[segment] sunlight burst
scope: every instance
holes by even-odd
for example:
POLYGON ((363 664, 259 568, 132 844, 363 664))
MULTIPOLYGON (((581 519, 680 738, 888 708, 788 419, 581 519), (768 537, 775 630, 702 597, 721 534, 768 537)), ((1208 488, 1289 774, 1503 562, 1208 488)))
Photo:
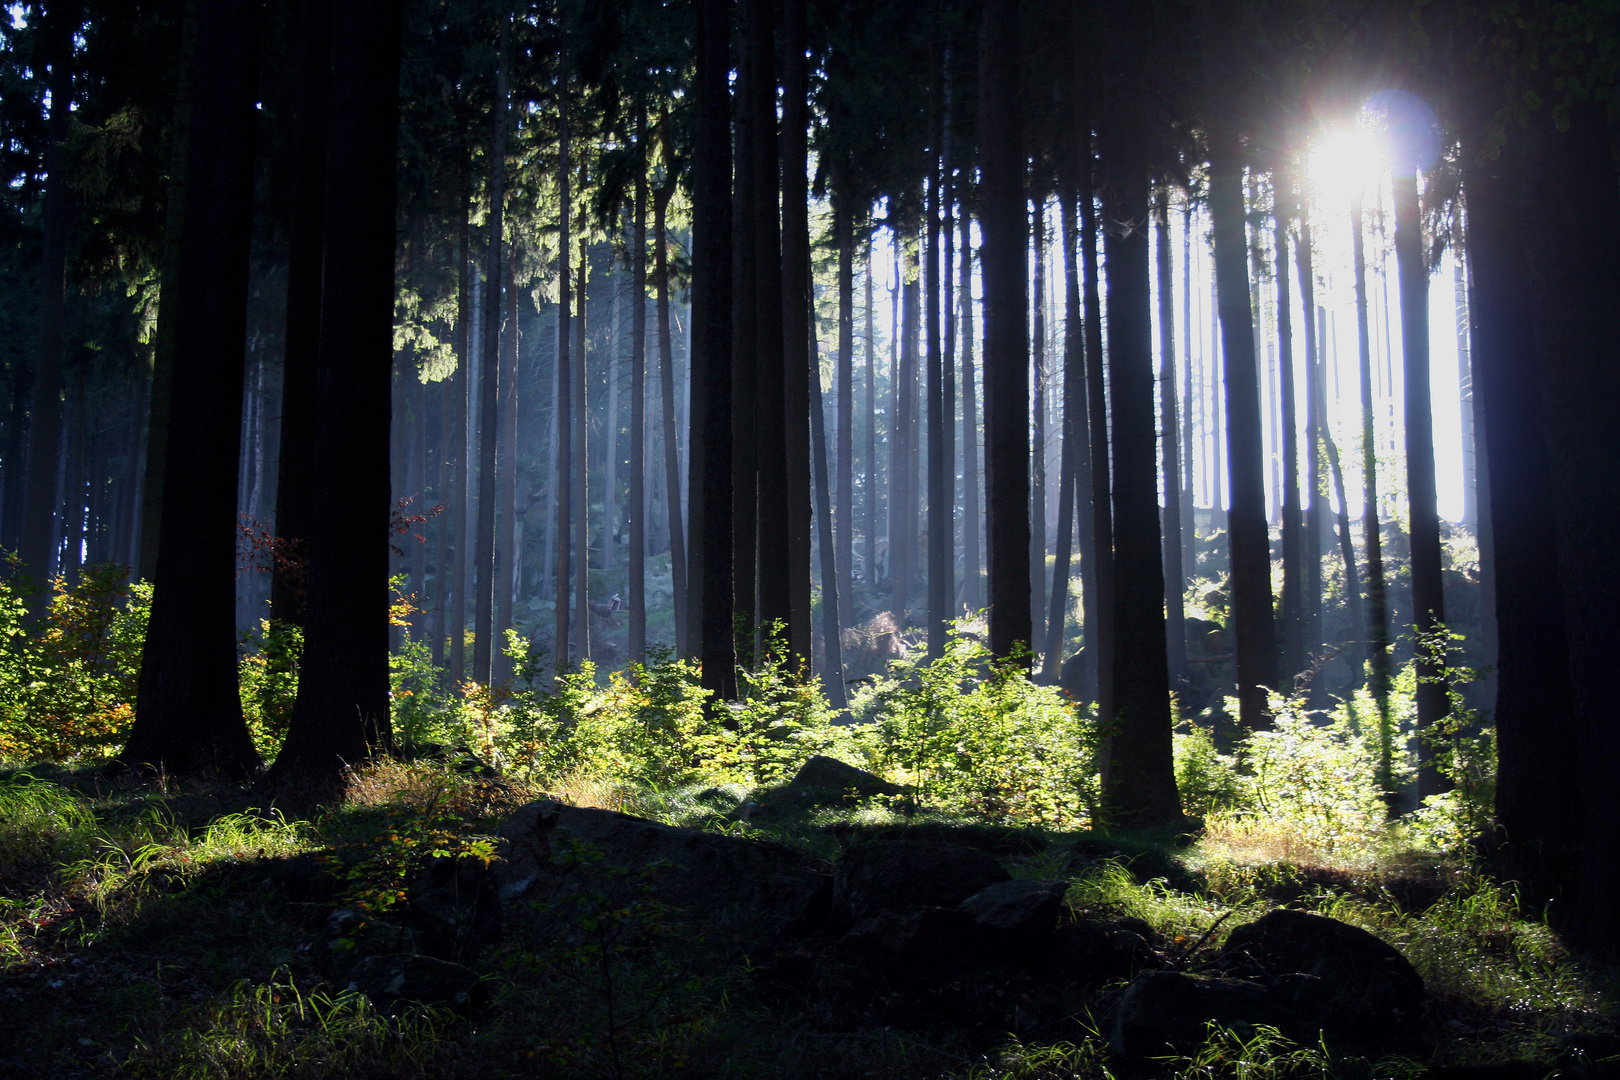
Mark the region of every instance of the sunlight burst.
POLYGON ((1356 195, 1376 186, 1389 165, 1389 149, 1381 133, 1359 123, 1353 126, 1327 130, 1317 137, 1310 151, 1308 165, 1311 182, 1321 197, 1336 203, 1347 202, 1356 195))

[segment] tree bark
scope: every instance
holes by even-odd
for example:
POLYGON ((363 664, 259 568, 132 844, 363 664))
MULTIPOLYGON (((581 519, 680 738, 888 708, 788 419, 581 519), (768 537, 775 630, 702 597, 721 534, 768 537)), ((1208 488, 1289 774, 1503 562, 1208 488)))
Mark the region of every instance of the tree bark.
POLYGON ((512 662, 504 653, 506 631, 513 627, 513 607, 519 563, 518 556, 519 531, 516 506, 519 345, 520 339, 514 259, 509 255, 504 264, 505 308, 505 332, 502 338, 499 393, 500 421, 497 467, 499 494, 498 528, 494 562, 495 618, 492 640, 492 681, 508 683, 512 674, 512 662))
MULTIPOLYGON (((811 322, 812 286, 807 175, 808 83, 805 0, 782 0, 782 131, 780 143, 781 232, 781 269, 782 423, 774 436, 784 441, 782 494, 786 501, 787 536, 784 547, 788 612, 787 643, 797 663, 811 664, 813 632, 811 606, 811 419, 811 379, 815 380, 816 419, 821 420, 819 373, 813 366, 811 322)), ((774 212, 775 184, 765 214, 774 212)), ((823 515, 830 509, 823 498, 823 515)), ((822 468, 827 464, 823 447, 822 468)))
MULTIPOLYGON (((757 6, 738 6, 740 21, 737 66, 737 88, 733 106, 735 117, 735 165, 732 186, 732 414, 732 530, 734 537, 733 620, 737 641, 737 664, 748 669, 755 665, 758 603, 758 533, 759 461, 758 408, 761 328, 759 322, 758 220, 760 205, 754 176, 759 167, 755 146, 760 110, 756 108, 754 87, 759 49, 753 42, 760 20, 757 6)), ((774 130, 773 109, 766 118, 774 130)))
POLYGON ((258 792, 284 808, 301 808, 342 795, 350 767, 393 747, 389 712, 387 523, 389 399, 394 293, 394 216, 402 15, 398 0, 339 0, 333 7, 333 54, 344 62, 333 65, 320 358, 316 480, 306 632, 297 701, 285 746, 258 792))
MULTIPOLYGON (((568 102, 568 74, 560 76, 559 115, 560 138, 558 175, 559 203, 557 360, 555 413, 557 429, 557 455, 552 466, 556 480, 556 548, 554 638, 554 668, 559 677, 571 664, 572 517, 574 504, 573 397, 574 377, 571 338, 572 298, 571 294, 572 212, 571 175, 573 166, 571 149, 568 102)), ((581 619, 588 617, 582 610, 581 619)))
POLYGON ((1024 270, 1025 237, 1024 160, 1018 137, 1019 53, 1018 7, 1015 0, 986 0, 980 31, 980 104, 982 261, 985 298, 985 354, 986 488, 988 497, 989 649, 997 658, 1011 659, 1030 647, 1032 634, 1029 571, 1029 479, 1027 301, 1024 270))
POLYGON ((943 132, 943 110, 938 98, 941 90, 936 57, 930 101, 930 143, 925 160, 928 177, 923 278, 925 297, 925 385, 927 420, 927 568, 928 614, 926 638, 927 655, 932 658, 943 657, 954 591, 951 587, 951 492, 949 459, 946 452, 946 436, 952 421, 945 409, 945 369, 941 346, 940 259, 940 218, 942 183, 939 155, 943 132))
MULTIPOLYGON (((980 490, 980 473, 978 389, 973 350, 973 312, 972 279, 973 248, 971 236, 972 217, 965 207, 961 215, 962 251, 960 282, 961 335, 963 518, 963 569, 962 604, 968 611, 977 612, 985 606, 980 539, 982 520, 980 490)), ((870 282, 868 288, 868 306, 870 310, 870 282)))
POLYGON ((472 332, 473 301, 471 291, 470 167, 464 157, 460 173, 461 185, 457 199, 457 323, 455 332, 457 363, 451 390, 452 409, 450 427, 451 522, 449 527, 454 538, 449 568, 448 606, 446 625, 450 638, 448 675, 453 686, 462 682, 466 675, 465 638, 468 582, 468 544, 471 533, 471 494, 468 456, 472 419, 470 407, 471 373, 475 344, 472 332))
POLYGON ((852 625, 854 620, 851 587, 853 559, 854 472, 853 467, 853 347, 854 299, 853 280, 855 251, 852 198, 847 188, 847 165, 835 170, 833 200, 834 230, 838 251, 837 283, 839 308, 836 368, 836 473, 834 517, 835 529, 835 561, 839 572, 837 624, 841 627, 852 625))
POLYGON ((1181 499, 1181 465, 1176 387, 1174 292, 1169 224, 1169 191, 1161 185, 1154 198, 1160 347, 1159 386, 1162 459, 1162 483, 1165 501, 1162 516, 1162 556, 1166 634, 1169 671, 1172 687, 1187 687, 1192 674, 1188 657, 1184 607, 1185 577, 1183 558, 1181 499))
MULTIPOLYGON (((667 521, 673 589, 673 613, 677 648, 681 656, 697 655, 692 639, 687 602, 687 550, 683 514, 671 328, 667 242, 667 206, 676 189, 672 165, 666 164, 670 171, 663 184, 654 194, 654 219, 655 285, 657 292, 657 331, 658 335, 667 521)), ((667 120, 662 125, 667 132, 667 120)))
MULTIPOLYGON (((590 452, 587 365, 587 284, 589 268, 587 241, 582 234, 579 239, 574 301, 576 309, 572 327, 574 335, 573 392, 573 430, 577 438, 578 451, 568 465, 575 470, 573 515, 575 556, 578 567, 574 577, 575 659, 581 664, 593 658, 589 598, 589 533, 590 515, 589 472, 590 452)), ((579 182, 581 191, 586 190, 585 165, 581 163, 579 182)))
POLYGON ((312 513, 317 375, 320 329, 328 111, 331 88, 331 6, 318 0, 301 0, 298 18, 298 86, 293 138, 293 188, 288 225, 288 265, 279 459, 276 478, 275 531, 288 556, 272 564, 271 621, 300 623, 307 580, 308 539, 312 513))
POLYGON ((1105 369, 1102 341, 1101 287, 1097 246, 1096 188, 1090 117, 1086 115, 1078 126, 1081 138, 1076 146, 1081 214, 1080 234, 1084 279, 1086 389, 1089 432, 1091 483, 1089 494, 1092 518, 1091 549, 1094 556, 1093 578, 1096 588, 1095 621, 1088 621, 1084 628, 1083 695, 1098 703, 1097 716, 1114 716, 1113 670, 1115 643, 1114 627, 1115 567, 1111 468, 1105 369))
POLYGON ((696 48, 696 113, 693 167, 692 389, 690 406, 689 473, 692 479, 688 586, 691 626, 697 627, 703 687, 722 700, 736 697, 735 651, 732 618, 735 601, 734 572, 731 313, 732 307, 730 91, 728 85, 730 31, 727 0, 700 0, 696 48))
POLYGON ((1278 670, 1277 636, 1272 609, 1268 524, 1266 516, 1260 394, 1246 255, 1241 152, 1236 133, 1221 118, 1209 121, 1210 158, 1210 205, 1215 241, 1215 264, 1224 369, 1226 411, 1231 599, 1241 723, 1252 731, 1272 725, 1267 697, 1267 688, 1276 685, 1278 670))
POLYGON ((1048 238, 1046 227, 1044 178, 1037 170, 1031 201, 1032 211, 1030 237, 1033 253, 1032 358, 1033 394, 1031 424, 1031 485, 1030 528, 1031 602, 1035 640, 1032 644, 1045 644, 1046 589, 1047 447, 1048 391, 1046 307, 1048 238))
POLYGON ((480 440, 475 558, 475 630, 472 680, 487 685, 494 681, 496 647, 495 592, 498 566, 496 562, 497 452, 499 433, 500 331, 504 269, 503 230, 507 134, 508 64, 510 24, 503 16, 498 49, 491 152, 489 160, 489 201, 483 322, 482 365, 483 377, 480 382, 480 440))
MULTIPOLYGON (((235 608, 237 508, 252 207, 252 173, 258 25, 255 5, 244 0, 209 0, 198 7, 195 84, 199 96, 192 112, 187 175, 193 185, 180 244, 174 332, 174 387, 176 412, 188 420, 171 431, 151 616, 142 655, 136 722, 119 761, 145 775, 217 771, 239 778, 255 773, 261 764, 243 718, 237 680, 235 608)), ((384 459, 388 446, 386 416, 378 437, 384 459)), ((380 396, 385 415, 388 401, 385 366, 380 396)))
POLYGON ((1274 240, 1277 295, 1279 378, 1282 421, 1281 427, 1282 481, 1279 501, 1282 521, 1283 583, 1281 600, 1282 690, 1287 695, 1295 690, 1294 682, 1307 666, 1304 610, 1305 554, 1299 480, 1294 367, 1288 251, 1288 227, 1293 200, 1286 175, 1279 170, 1272 176, 1277 205, 1274 214, 1274 240))
MULTIPOLYGON (((1424 260, 1416 176, 1414 172, 1393 178, 1396 224, 1395 248, 1400 290, 1405 409, 1406 456, 1411 548, 1410 567, 1413 596, 1413 631, 1420 643, 1442 631, 1445 615, 1430 393, 1428 271, 1424 260)), ((1430 739, 1450 710, 1443 655, 1436 657, 1420 644, 1416 652, 1418 748, 1418 797, 1422 799, 1450 787, 1436 766, 1436 747, 1430 739)))
POLYGON ((1391 686, 1386 586, 1383 567, 1377 488, 1375 421, 1361 200, 1358 195, 1351 204, 1352 254, 1358 326, 1358 356, 1361 400, 1363 485, 1364 489, 1363 530, 1367 565, 1366 644, 1371 690, 1379 712, 1379 782, 1392 814, 1397 796, 1393 782, 1393 734, 1389 697, 1391 686))
MULTIPOLYGON (((1178 822, 1182 816, 1174 777, 1164 601, 1165 589, 1157 495, 1154 417, 1148 178, 1142 135, 1146 123, 1124 94, 1127 70, 1110 71, 1109 119, 1104 128, 1106 297, 1109 332, 1115 551, 1113 712, 1101 718, 1112 745, 1103 784, 1107 812, 1122 824, 1154 826, 1178 822)), ((1119 29, 1133 30, 1134 18, 1124 18, 1119 29)), ((1124 40, 1141 40, 1132 32, 1124 40)))
MULTIPOLYGON (((1062 460, 1060 473, 1058 526, 1043 675, 1046 683, 1060 684, 1064 660, 1063 651, 1077 501, 1089 507, 1089 433, 1084 396, 1084 346, 1076 243, 1078 236, 1072 185, 1064 184, 1060 186, 1061 222, 1065 279, 1062 460), (1079 466, 1083 460, 1087 467, 1083 489, 1079 466)), ((1089 559, 1081 561, 1083 614, 1094 604, 1093 586, 1088 582, 1089 559)), ((1082 521, 1082 529, 1089 533, 1090 521, 1082 521)))
POLYGON ((637 160, 633 211, 631 285, 632 309, 629 536, 628 569, 628 659, 633 663, 644 663, 646 651, 645 564, 646 552, 646 451, 648 434, 645 411, 646 383, 646 208, 648 193, 646 152, 648 135, 644 107, 638 107, 636 125, 637 160))

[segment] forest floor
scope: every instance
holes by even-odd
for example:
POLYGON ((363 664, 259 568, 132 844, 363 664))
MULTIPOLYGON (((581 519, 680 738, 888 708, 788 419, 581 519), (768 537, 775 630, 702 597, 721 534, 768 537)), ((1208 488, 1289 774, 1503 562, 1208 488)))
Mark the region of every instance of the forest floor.
MULTIPOLYGON (((796 946, 764 943, 746 919, 717 919, 701 937, 653 912, 623 908, 589 921, 584 938, 514 927, 469 962, 485 979, 493 1004, 472 1014, 419 1010, 388 1016, 340 986, 349 939, 330 927, 334 908, 366 906, 385 923, 422 860, 437 853, 484 853, 496 822, 540 792, 434 767, 390 765, 364 777, 354 801, 313 821, 289 822, 247 816, 239 787, 110 784, 88 769, 0 769, 0 1077, 617 1077, 622 1076, 951 1078, 1405 1076, 1600 1077, 1620 1074, 1612 972, 1567 952, 1552 929, 1519 908, 1515 889, 1467 863, 1381 852, 1297 851, 1281 837, 1065 834, 936 819, 929 832, 995 850, 1014 877, 1068 877, 1073 908, 1144 920, 1187 969, 1218 947, 1224 932, 1282 903, 1366 927, 1403 951, 1429 990, 1421 1040, 1408 1054, 1370 1060, 1268 1036, 1221 1035, 1197 1053, 1128 1064, 1109 1055, 1105 1019, 1122 981, 1066 998, 1027 980, 982 980, 928 1000, 841 991, 835 980, 786 978, 796 946)), ((872 820, 821 811, 746 829, 827 859, 872 820)), ((582 789, 559 794, 690 825, 738 830, 698 799, 582 789)))

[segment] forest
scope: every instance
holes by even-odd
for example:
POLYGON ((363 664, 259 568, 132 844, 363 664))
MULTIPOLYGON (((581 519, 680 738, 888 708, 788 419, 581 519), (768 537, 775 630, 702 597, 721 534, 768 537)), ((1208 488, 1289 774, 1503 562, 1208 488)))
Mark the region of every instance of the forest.
POLYGON ((0 1075, 22 1077, 1382 1077, 1619 1076, 1619 589, 1611 558, 1620 528, 1620 1, 1549 0, 15 0, 0 17, 0 990, 0 1075))

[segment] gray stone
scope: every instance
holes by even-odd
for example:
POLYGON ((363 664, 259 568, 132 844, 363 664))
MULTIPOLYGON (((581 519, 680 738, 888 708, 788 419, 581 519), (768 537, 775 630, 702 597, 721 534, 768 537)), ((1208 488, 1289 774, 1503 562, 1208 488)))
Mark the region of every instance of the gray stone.
POLYGON ((1282 1016, 1263 986, 1244 980, 1197 976, 1172 971, 1150 971, 1137 976, 1129 985, 1115 1010, 1110 1036, 1111 1047, 1122 1056, 1134 1057, 1191 1051, 1205 1040, 1210 1022, 1248 1034, 1257 1025, 1279 1026, 1282 1016))
POLYGON ((906 790, 871 773, 831 757, 816 755, 807 760, 788 783, 758 791, 750 802, 754 805, 743 814, 744 820, 759 817, 781 817, 823 807, 852 807, 869 799, 881 797, 898 798, 906 794, 906 790))
POLYGON ((971 917, 978 932, 995 948, 1014 954, 1021 960, 1034 959, 1046 950, 1063 914, 1063 899, 1068 883, 1060 881, 1011 880, 988 886, 961 903, 958 909, 971 917))
POLYGON ((1256 921, 1236 928, 1229 934, 1216 965, 1225 973, 1262 982, 1289 1015, 1291 1032, 1305 1041, 1313 1041, 1320 1030, 1337 1039, 1388 1039, 1412 1028, 1421 1016, 1425 992, 1422 979, 1398 950, 1369 932, 1328 917, 1289 909, 1275 909, 1256 921))
POLYGON ((905 911, 928 907, 953 908, 988 886, 1007 881, 1009 876, 994 855, 952 843, 900 840, 867 842, 851 846, 835 865, 833 883, 834 916, 854 923, 884 911, 905 911))
POLYGON ((488 1004, 490 996, 488 986, 477 973, 466 967, 426 956, 410 954, 392 954, 366 957, 359 962, 351 974, 347 987, 367 996, 379 1011, 394 1012, 404 1005, 414 1003, 432 1006, 445 1006, 464 1011, 480 1008, 488 1004))
POLYGON ((839 944, 862 961, 871 973, 896 984, 936 981, 969 971, 981 970, 993 959, 970 915, 959 909, 930 907, 908 912, 884 911, 860 922, 847 933, 839 944))

